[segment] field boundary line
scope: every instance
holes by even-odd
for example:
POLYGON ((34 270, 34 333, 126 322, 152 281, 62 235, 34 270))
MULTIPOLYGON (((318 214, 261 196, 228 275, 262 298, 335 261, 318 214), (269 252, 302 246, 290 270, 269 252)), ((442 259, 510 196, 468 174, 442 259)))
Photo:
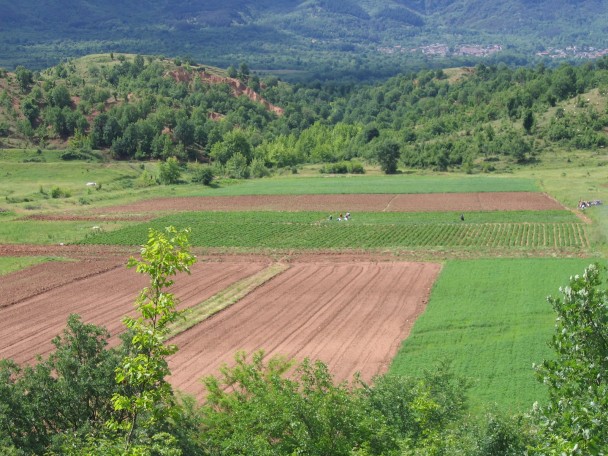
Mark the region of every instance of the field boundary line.
POLYGON ((169 333, 165 339, 168 340, 182 333, 195 326, 216 313, 234 304, 271 279, 288 269, 290 264, 276 262, 261 271, 251 276, 245 278, 231 285, 208 299, 185 310, 182 314, 185 318, 171 325, 169 333))

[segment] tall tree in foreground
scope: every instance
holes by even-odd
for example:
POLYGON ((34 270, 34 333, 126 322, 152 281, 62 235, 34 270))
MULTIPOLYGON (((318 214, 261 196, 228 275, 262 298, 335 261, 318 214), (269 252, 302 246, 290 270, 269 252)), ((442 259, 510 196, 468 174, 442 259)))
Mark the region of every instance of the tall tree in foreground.
POLYGON ((551 344, 556 353, 555 359, 544 362, 538 369, 539 376, 549 389, 549 407, 539 411, 544 433, 544 443, 540 452, 544 454, 608 454, 608 290, 601 272, 606 269, 592 263, 581 276, 577 275, 571 278, 568 286, 560 288, 563 298, 548 297, 548 301, 557 312, 556 329, 551 344))
POLYGON ((164 233, 150 228, 147 243, 141 248, 141 261, 131 257, 127 267, 135 267, 137 272, 150 276, 150 286, 143 289, 136 302, 137 311, 141 314, 138 318, 125 317, 124 322, 131 334, 131 352, 116 370, 116 379, 117 383, 128 387, 129 393, 123 394, 115 393, 112 400, 116 411, 125 413, 126 419, 120 421, 112 420, 110 426, 125 433, 126 452, 134 440, 137 429, 153 429, 155 425, 167 418, 174 404, 174 397, 172 389, 166 378, 170 373, 166 358, 178 351, 175 345, 165 345, 164 340, 168 333, 168 325, 179 317, 174 296, 167 291, 174 283, 173 277, 179 272, 190 273, 190 267, 197 259, 190 253, 188 239, 189 229, 178 231, 173 227, 168 227, 164 233))

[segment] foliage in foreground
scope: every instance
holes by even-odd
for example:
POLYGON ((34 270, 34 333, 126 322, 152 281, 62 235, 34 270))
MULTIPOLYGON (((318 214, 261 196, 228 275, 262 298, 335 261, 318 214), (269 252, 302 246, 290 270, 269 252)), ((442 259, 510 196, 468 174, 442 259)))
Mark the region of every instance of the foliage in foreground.
POLYGON ((549 302, 557 314, 556 329, 551 344, 557 355, 555 359, 545 361, 538 369, 539 378, 548 386, 550 402, 548 407, 537 412, 542 420, 544 439, 543 449, 547 447, 551 454, 605 454, 608 450, 608 359, 608 291, 601 273, 603 268, 593 263, 582 274, 572 277, 568 286, 561 288, 562 297, 549 297, 549 302))
POLYGON ((167 291, 174 283, 173 276, 180 272, 190 273, 190 266, 197 260, 189 251, 188 236, 189 230, 178 231, 168 226, 165 233, 150 229, 147 242, 141 249, 141 260, 130 259, 127 266, 136 268, 136 272, 148 275, 150 279, 150 286, 143 289, 135 302, 140 318, 124 317, 124 324, 132 335, 130 342, 130 352, 116 369, 116 384, 127 386, 128 394, 114 393, 112 400, 116 411, 124 413, 126 417, 120 421, 113 419, 109 422, 110 428, 125 432, 126 451, 134 441, 134 433, 138 427, 149 428, 159 422, 166 420, 174 403, 172 389, 166 378, 170 373, 166 358, 178 351, 175 345, 165 345, 164 340, 168 333, 168 325, 176 320, 179 316, 173 294, 167 291))

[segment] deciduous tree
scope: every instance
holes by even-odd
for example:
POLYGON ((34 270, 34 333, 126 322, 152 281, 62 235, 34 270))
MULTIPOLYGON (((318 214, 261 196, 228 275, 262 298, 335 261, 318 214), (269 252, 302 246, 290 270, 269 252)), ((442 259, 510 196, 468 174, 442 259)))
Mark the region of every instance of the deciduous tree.
POLYGON ((538 369, 538 376, 549 389, 549 406, 539 411, 544 436, 543 454, 576 454, 587 455, 605 454, 608 449, 608 367, 608 291, 603 273, 606 269, 592 263, 582 274, 571 277, 569 284, 561 289, 562 297, 549 297, 548 300, 557 314, 555 333, 550 344, 555 352, 555 358, 544 362, 538 369))
POLYGON ((124 432, 127 450, 133 441, 136 430, 140 427, 145 430, 166 419, 174 404, 174 398, 172 389, 166 378, 170 374, 166 358, 177 351, 177 346, 165 344, 164 340, 169 330, 168 325, 179 317, 174 296, 168 290, 174 283, 173 277, 179 272, 189 272, 197 258, 189 252, 188 229, 179 231, 172 227, 167 227, 164 233, 150 228, 147 243, 141 248, 141 259, 130 258, 127 267, 135 267, 137 272, 148 275, 150 279, 150 286, 143 289, 136 301, 136 307, 140 316, 136 318, 125 317, 124 323, 132 335, 130 342, 131 351, 116 370, 116 382, 128 389, 126 393, 115 393, 112 398, 115 410, 126 414, 124 421, 113 420, 109 422, 111 427, 124 432))

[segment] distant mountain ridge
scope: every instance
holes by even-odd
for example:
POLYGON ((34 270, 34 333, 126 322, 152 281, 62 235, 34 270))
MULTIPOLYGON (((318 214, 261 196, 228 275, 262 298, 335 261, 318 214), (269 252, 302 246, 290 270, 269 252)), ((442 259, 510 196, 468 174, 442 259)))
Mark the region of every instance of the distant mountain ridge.
POLYGON ((43 67, 63 57, 111 50, 152 54, 187 55, 217 64, 244 59, 265 67, 295 67, 322 57, 336 65, 341 63, 331 57, 337 52, 351 52, 356 59, 369 59, 379 46, 411 47, 440 42, 450 46, 458 44, 502 44, 513 51, 530 54, 551 46, 608 46, 608 0, 505 0, 499 3, 480 0, 257 0, 106 0, 102 2, 86 0, 0 0, 0 65, 11 67, 24 62, 43 67))

